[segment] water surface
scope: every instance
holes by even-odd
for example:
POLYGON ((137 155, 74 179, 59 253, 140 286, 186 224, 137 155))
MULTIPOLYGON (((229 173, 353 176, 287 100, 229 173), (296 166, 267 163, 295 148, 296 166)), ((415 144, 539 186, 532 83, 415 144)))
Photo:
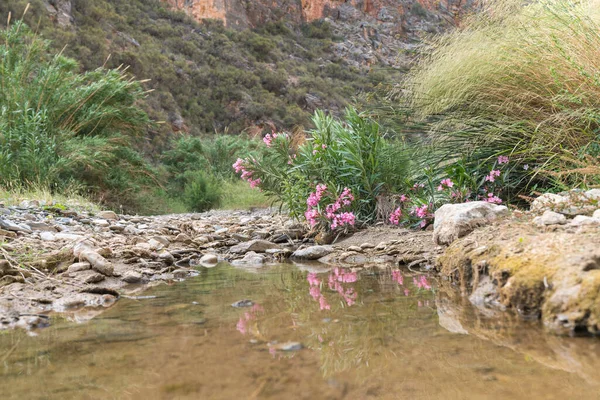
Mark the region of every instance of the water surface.
POLYGON ((544 335, 535 325, 525 325, 511 319, 485 318, 476 315, 460 297, 427 277, 383 269, 367 270, 359 273, 338 269, 328 271, 285 265, 249 271, 222 264, 215 268, 202 270, 199 276, 188 281, 159 285, 143 293, 153 298, 121 299, 115 306, 89 322, 76 323, 55 315, 50 327, 36 332, 36 337, 21 331, 0 332, 0 398, 5 399, 443 399, 534 399, 600 398, 600 345, 596 339, 563 339, 544 335), (230 304, 248 298, 254 305, 237 309, 230 304))

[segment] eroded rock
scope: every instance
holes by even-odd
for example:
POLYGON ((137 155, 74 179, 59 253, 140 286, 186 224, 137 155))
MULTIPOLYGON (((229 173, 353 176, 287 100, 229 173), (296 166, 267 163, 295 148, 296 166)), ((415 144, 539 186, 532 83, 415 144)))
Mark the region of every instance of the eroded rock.
POLYGON ((436 243, 442 245, 447 245, 460 238, 472 232, 475 228, 486 225, 497 219, 508 215, 508 211, 507 207, 481 201, 457 204, 446 204, 441 207, 435 212, 434 232, 433 238, 436 243))

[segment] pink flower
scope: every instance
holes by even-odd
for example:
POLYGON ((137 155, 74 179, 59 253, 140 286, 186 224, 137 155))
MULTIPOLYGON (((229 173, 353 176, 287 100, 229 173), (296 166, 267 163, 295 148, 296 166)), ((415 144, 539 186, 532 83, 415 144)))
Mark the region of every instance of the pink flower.
POLYGON ((423 289, 430 290, 431 288, 430 284, 428 283, 427 278, 427 277, 423 275, 418 277, 413 277, 413 284, 419 288, 419 289, 423 289))
POLYGON ((323 310, 330 310, 330 308, 331 308, 326 299, 322 294, 320 298, 319 297, 319 301, 320 309, 323 310))
POLYGON ((322 146, 322 149, 327 149, 328 146, 326 144, 322 144, 321 148, 322 146))
POLYGON ((400 202, 406 202, 408 199, 409 198, 405 195, 403 193, 400 197, 400 202))
POLYGON ((255 188, 261 184, 261 180, 262 179, 258 178, 254 180, 250 179, 248 181, 250 185, 251 188, 255 188))
POLYGON ((452 188, 454 185, 454 183, 448 178, 441 180, 439 187, 436 189, 439 191, 441 191, 445 189, 446 188, 452 188))
POLYGON ((398 225, 400 221, 400 217, 402 216, 402 212, 401 208, 397 208, 396 210, 391 213, 389 219, 390 223, 394 225, 398 225))
POLYGON ((314 155, 318 154, 317 153, 317 151, 315 148, 312 153, 314 155))
POLYGON ((498 164, 505 164, 509 162, 509 158, 510 157, 501 155, 501 156, 498 157, 498 164))
POLYGON ((240 173, 244 168, 244 164, 243 166, 245 160, 238 158, 237 160, 232 166, 234 169, 236 173, 240 173))
POLYGON ((422 218, 424 218, 428 216, 428 205, 426 204, 419 207, 415 208, 414 213, 417 217, 422 218))
POLYGON ((316 225, 317 223, 317 219, 318 219, 320 215, 318 210, 314 209, 310 210, 305 211, 305 217, 307 221, 311 227, 316 225))
POLYGON ((502 200, 498 197, 493 194, 494 193, 489 193, 488 192, 487 197, 486 196, 483 200, 489 203, 497 204, 501 204, 502 202, 502 200))
POLYGON ((271 134, 266 134, 264 138, 263 137, 263 142, 265 143, 267 147, 271 147, 272 143, 273 138, 274 140, 275 133, 273 137, 271 134))
POLYGON ((497 170, 492 170, 488 176, 486 176, 485 181, 494 182, 495 180, 495 178, 499 177, 501 173, 501 171, 497 170))
POLYGON ((236 325, 236 329, 241 333, 244 335, 247 333, 248 329, 248 322, 242 315, 236 325))

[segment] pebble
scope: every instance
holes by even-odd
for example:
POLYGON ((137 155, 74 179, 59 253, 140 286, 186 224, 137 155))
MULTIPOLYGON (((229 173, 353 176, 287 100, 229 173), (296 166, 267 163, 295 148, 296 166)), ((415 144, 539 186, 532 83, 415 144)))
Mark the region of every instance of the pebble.
POLYGON ((173 276, 177 279, 182 279, 186 278, 189 274, 190 271, 185 269, 179 269, 174 271, 173 272, 173 276))
POLYGON ((111 211, 102 211, 100 212, 95 215, 99 218, 106 220, 118 220, 119 218, 117 214, 115 212, 111 211))
POLYGON ((250 307, 254 305, 254 304, 251 300, 247 299, 243 299, 232 304, 230 305, 235 308, 250 307))
POLYGON ((208 265, 212 266, 217 264, 218 262, 218 257, 214 254, 206 254, 201 257, 199 261, 200 265, 204 265, 202 266, 208 265))
POLYGON ((128 271, 123 275, 122 280, 124 281, 131 284, 138 283, 142 281, 143 277, 141 273, 134 271, 128 271))
POLYGON ((566 224, 567 220, 565 215, 555 212, 547 210, 542 214, 544 215, 534 218, 533 223, 539 226, 556 225, 561 225, 566 224))
POLYGON ((90 263, 86 262, 79 262, 73 264, 68 267, 67 272, 70 274, 87 270, 91 269, 91 267, 90 263))

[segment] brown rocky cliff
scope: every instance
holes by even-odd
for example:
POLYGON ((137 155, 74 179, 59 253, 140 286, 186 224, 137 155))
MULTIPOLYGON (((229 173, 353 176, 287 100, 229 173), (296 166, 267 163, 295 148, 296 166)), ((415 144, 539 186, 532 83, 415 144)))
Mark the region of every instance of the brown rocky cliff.
POLYGON ((361 20, 366 17, 372 17, 377 23, 405 22, 408 15, 415 9, 438 15, 442 15, 447 19, 457 20, 465 9, 472 7, 476 0, 254 0, 250 1, 242 0, 162 0, 175 8, 183 10, 189 15, 198 20, 207 19, 215 19, 222 20, 226 26, 244 28, 255 27, 266 22, 284 19, 297 23, 306 22, 324 18, 361 20))

